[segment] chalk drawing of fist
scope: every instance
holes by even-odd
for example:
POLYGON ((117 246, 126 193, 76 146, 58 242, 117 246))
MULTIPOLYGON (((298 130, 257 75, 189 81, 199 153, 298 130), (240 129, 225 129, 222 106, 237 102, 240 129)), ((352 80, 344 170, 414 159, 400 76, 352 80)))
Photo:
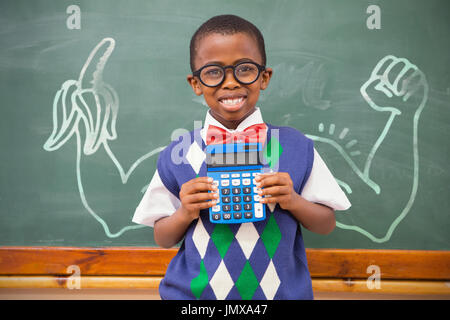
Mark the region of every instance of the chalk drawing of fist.
POLYGON ((361 86, 360 91, 363 97, 372 108, 377 111, 389 111, 396 115, 407 113, 420 112, 423 108, 427 99, 427 82, 424 74, 418 67, 405 58, 399 58, 392 55, 388 55, 381 59, 373 70, 369 79, 361 86), (379 94, 380 92, 384 93, 384 97, 379 94))

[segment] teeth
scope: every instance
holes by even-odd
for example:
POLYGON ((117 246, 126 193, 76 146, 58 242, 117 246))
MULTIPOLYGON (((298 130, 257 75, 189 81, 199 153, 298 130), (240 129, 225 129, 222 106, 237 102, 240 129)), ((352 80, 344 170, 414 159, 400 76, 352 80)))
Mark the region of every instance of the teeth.
POLYGON ((241 98, 229 99, 223 99, 222 102, 223 103, 227 105, 235 105, 241 103, 243 101, 243 97, 239 97, 241 98))

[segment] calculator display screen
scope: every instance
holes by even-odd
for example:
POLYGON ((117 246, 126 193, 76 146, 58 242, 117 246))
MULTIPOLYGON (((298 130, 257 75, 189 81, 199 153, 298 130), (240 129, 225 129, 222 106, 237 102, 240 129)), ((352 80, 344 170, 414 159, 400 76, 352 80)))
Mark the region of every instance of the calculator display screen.
POLYGON ((261 163, 259 157, 259 152, 251 151, 253 152, 241 152, 221 153, 217 153, 213 154, 209 153, 206 154, 206 164, 210 167, 238 166, 243 165, 260 165, 261 163))

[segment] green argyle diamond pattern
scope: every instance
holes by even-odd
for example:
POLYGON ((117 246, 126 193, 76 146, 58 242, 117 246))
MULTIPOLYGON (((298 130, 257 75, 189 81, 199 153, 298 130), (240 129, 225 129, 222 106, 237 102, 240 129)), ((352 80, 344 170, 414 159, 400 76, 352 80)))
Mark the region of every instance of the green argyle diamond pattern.
POLYGON ((253 296, 259 284, 259 283, 248 261, 247 261, 243 269, 241 274, 235 284, 235 285, 241 296, 243 300, 248 300, 252 299, 253 296))
POLYGON ((234 234, 233 233, 230 229, 228 225, 224 224, 216 224, 214 228, 212 235, 211 233, 211 238, 215 245, 222 259, 223 259, 228 250, 228 249, 232 242, 234 238, 234 234))
POLYGON ((207 271, 204 264, 204 262, 202 259, 200 266, 200 270, 199 274, 196 278, 192 279, 190 284, 192 293, 193 293, 196 298, 199 299, 204 290, 208 284, 209 281, 207 271))
POLYGON ((274 217, 274 214, 270 214, 266 227, 265 227, 263 232, 261 235, 261 240, 262 240, 270 258, 272 259, 278 247, 279 243, 281 240, 281 232, 279 227, 274 217))

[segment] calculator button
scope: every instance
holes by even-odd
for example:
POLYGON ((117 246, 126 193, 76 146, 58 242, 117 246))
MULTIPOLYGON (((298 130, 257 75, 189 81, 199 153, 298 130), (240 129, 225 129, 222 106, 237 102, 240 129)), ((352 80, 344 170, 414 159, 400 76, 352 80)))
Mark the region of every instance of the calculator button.
POLYGON ((240 188, 232 188, 232 193, 235 194, 240 194, 241 190, 240 188))
POLYGON ((240 211, 242 209, 240 204, 234 204, 233 206, 233 210, 236 211, 240 211))
POLYGON ((221 215, 217 213, 215 214, 213 214, 212 217, 214 221, 220 220, 221 215))
POLYGON ((233 202, 241 202, 241 196, 233 196, 233 202))
POLYGON ((254 201, 258 202, 261 198, 261 196, 259 195, 254 195, 254 201))
POLYGON ((235 212, 233 215, 234 219, 241 219, 242 217, 242 213, 240 212, 235 212))
POLYGON ((245 211, 244 216, 246 219, 251 219, 253 215, 252 212, 246 212, 245 211))
POLYGON ((225 213, 227 214, 223 214, 223 219, 226 220, 230 220, 231 218, 231 213, 225 213))
POLYGON ((256 172, 251 174, 253 175, 251 176, 255 177, 261 174, 258 172, 256 172))
POLYGON ((235 173, 231 174, 231 177, 234 178, 239 178, 240 176, 240 174, 238 173, 235 173))
POLYGON ((213 212, 219 212, 220 210, 220 205, 215 205, 217 206, 213 206, 212 209, 213 212))
POLYGON ((261 203, 255 203, 255 218, 262 218, 263 216, 263 208, 261 203))
POLYGON ((258 189, 260 188, 257 187, 253 187, 253 191, 254 193, 258 193, 258 189))
POLYGON ((243 179, 242 181, 243 185, 250 185, 251 183, 251 179, 243 179))
POLYGON ((222 180, 221 182, 221 186, 224 187, 230 186, 229 185, 229 180, 222 180))
POLYGON ((232 181, 232 185, 235 186, 239 186, 240 184, 240 179, 233 179, 232 181))
POLYGON ((229 174, 222 174, 219 176, 223 179, 229 178, 229 174))
POLYGON ((218 185, 219 187, 219 181, 218 180, 214 180, 213 183, 213 185, 217 187, 218 185))
POLYGON ((244 178, 252 176, 251 175, 251 174, 247 172, 248 173, 242 173, 242 177, 244 178))
POLYGON ((243 189, 243 193, 246 194, 250 194, 251 192, 251 188, 249 187, 244 187, 243 189))
POLYGON ((252 198, 250 197, 252 196, 247 195, 243 197, 244 202, 250 202, 252 198))
POLYGON ((253 180, 253 184, 256 185, 257 183, 257 182, 254 178, 253 180))
POLYGON ((222 210, 225 211, 230 211, 231 209, 231 205, 222 205, 222 210))
POLYGON ((245 205, 244 203, 244 210, 252 210, 252 204, 250 204, 246 203, 245 205))
POLYGON ((231 201, 231 197, 229 196, 226 196, 222 197, 222 202, 225 203, 230 203, 231 201))
POLYGON ((222 189, 221 190, 222 195, 226 195, 230 194, 230 189, 226 188, 222 189))

